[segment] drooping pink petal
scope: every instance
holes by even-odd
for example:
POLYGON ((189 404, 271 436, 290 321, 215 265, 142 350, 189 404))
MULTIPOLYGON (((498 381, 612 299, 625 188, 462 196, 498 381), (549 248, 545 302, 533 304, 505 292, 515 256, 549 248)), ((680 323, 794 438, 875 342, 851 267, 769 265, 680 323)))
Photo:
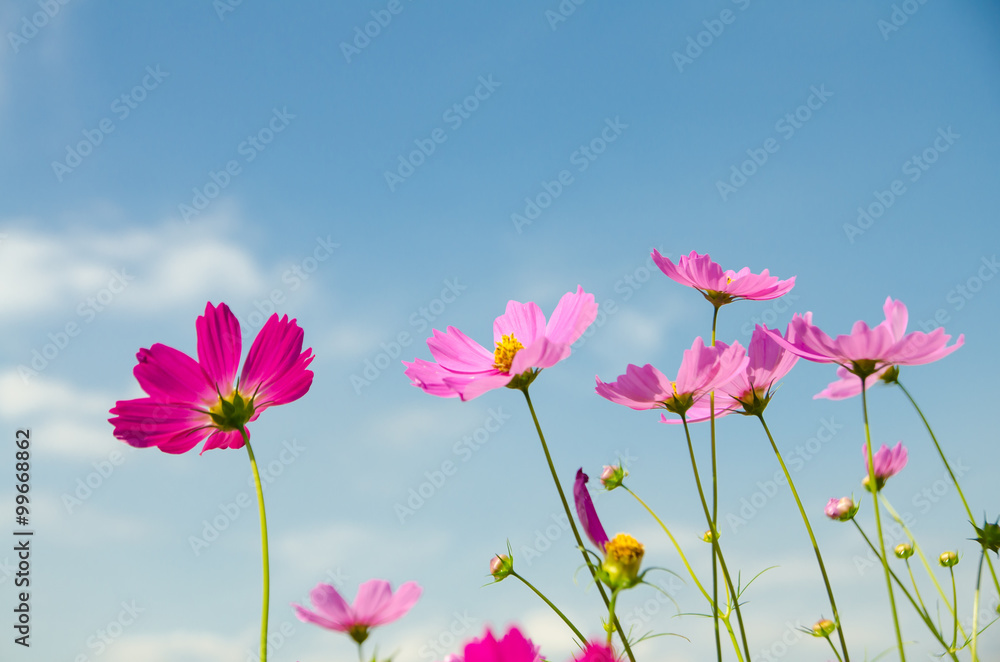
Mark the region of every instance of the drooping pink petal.
MULTIPOLYGON (((238 430, 215 430, 208 439, 200 454, 208 450, 217 449, 236 449, 241 448, 246 444, 241 434, 238 430)), ((249 430, 245 430, 248 438, 250 434, 249 430)))
POLYGON ((584 332, 596 318, 598 310, 594 295, 584 292, 582 286, 578 286, 576 293, 567 293, 561 298, 547 324, 545 335, 551 342, 572 345, 584 332))
POLYGON ((403 373, 410 379, 412 384, 420 388, 429 394, 441 397, 458 397, 459 393, 445 383, 444 378, 453 374, 442 369, 439 364, 416 358, 412 363, 402 362, 406 369, 403 373))
POLYGON ((196 323, 198 362, 210 381, 217 386, 222 396, 228 398, 232 393, 242 350, 242 340, 239 323, 226 304, 220 303, 216 308, 210 302, 206 304, 205 314, 198 317, 196 323))
POLYGON ((427 344, 433 357, 445 371, 460 373, 484 373, 494 369, 494 353, 489 351, 456 328, 449 326, 444 333, 434 328, 431 338, 427 340, 427 344))
POLYGON ((589 479, 580 467, 576 475, 574 486, 574 499, 579 521, 590 541, 603 552, 609 539, 597 515, 592 499, 586 486, 589 479))

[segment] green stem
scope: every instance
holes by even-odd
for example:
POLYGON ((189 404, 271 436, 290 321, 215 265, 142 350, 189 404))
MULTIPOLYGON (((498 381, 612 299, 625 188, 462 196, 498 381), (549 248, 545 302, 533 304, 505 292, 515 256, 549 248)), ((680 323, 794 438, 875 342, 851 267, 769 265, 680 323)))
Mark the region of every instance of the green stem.
POLYGON ((786 466, 761 412, 758 417, 766 433, 774 453, 780 465, 798 508, 807 531, 822 575, 833 613, 845 662, 850 662, 849 654, 832 588, 819 547, 809 520, 791 476, 786 466))
POLYGON ((240 429, 250 460, 256 488, 261 529, 263 576, 263 593, 261 625, 260 662, 266 662, 267 646, 267 635, 269 604, 269 561, 267 528, 264 502, 260 477, 256 461, 250 444, 249 437, 244 428, 240 429))
MULTIPOLYGON (((602 584, 596 577, 596 569, 585 549, 574 518, 569 506, 555 468, 528 391, 528 387, 526 386, 520 389, 524 395, 535 425, 550 471, 569 523, 579 548, 588 567, 606 607, 610 605, 609 600, 602 584)), ((616 618, 614 623, 622 641, 623 647, 630 661, 635 662, 635 659, 626 636, 616 618)))
POLYGON ((560 610, 543 594, 533 585, 527 580, 512 569, 510 575, 517 578, 536 594, 540 598, 561 618, 577 637, 581 644, 585 645, 587 640, 582 634, 561 610, 560 610))
POLYGON ((362 648, 362 644, 358 642, 358 650, 359 662, 365 662, 364 659, 362 648))
MULTIPOLYGON (((716 439, 715 428, 714 390, 710 395, 710 428, 713 498, 712 503, 712 515, 709 523, 713 538, 717 538, 717 507, 718 501, 716 439)), ((712 599, 713 605, 718 605, 718 594, 717 545, 712 546, 712 584, 713 588, 712 599)), ((721 641, 719 627, 719 613, 716 609, 713 613, 714 630, 719 662, 722 661, 721 641)), ((713 312, 711 345, 714 347, 716 343, 716 336, 717 322, 720 306, 715 304, 713 312)), ((742 618, 740 624, 742 633, 742 618)))
MULTIPOLYGON (((900 589, 931 632, 951 658, 956 662, 959 662, 957 657, 944 640, 943 635, 938 631, 925 608, 921 602, 920 607, 909 593, 905 586, 896 574, 890 570, 891 577, 896 582, 900 589)), ((863 538, 875 555, 878 556, 879 552, 871 541, 861 528, 857 521, 853 519, 851 520, 863 538)))
MULTIPOLYGON (((836 656, 838 661, 842 662, 846 662, 831 640, 828 635, 824 637, 827 641, 836 656)), ((846 650, 845 653, 846 655, 846 650)))
MULTIPOLYGON (((957 609, 957 591, 953 567, 949 567, 950 575, 953 591, 953 595, 952 600, 957 609)), ((958 628, 958 618, 957 612, 953 620, 954 624, 953 629, 953 633, 952 648, 954 648, 957 642, 958 628)))
MULTIPOLYGON (((957 610, 957 604, 953 607, 936 577, 927 559, 912 533, 897 512, 886 498, 882 496, 882 504, 893 518, 900 526, 924 565, 926 571, 935 585, 942 600, 957 623, 956 608, 957 610)), ((968 637, 963 628, 959 623, 959 629, 964 637, 968 637)))
POLYGON ((647 504, 623 483, 621 487, 631 494, 646 510, 662 528, 673 544, 686 569, 697 587, 712 609, 716 611, 722 619, 732 642, 738 658, 742 661, 742 655, 730 621, 730 615, 721 613, 704 587, 696 576, 681 547, 666 525, 647 504))
POLYGON ((612 592, 609 605, 609 613, 608 626, 607 639, 606 643, 609 648, 611 647, 614 628, 612 624, 617 622, 615 611, 616 602, 619 590, 615 588, 612 592))
POLYGON ((684 416, 682 416, 682 421, 685 430, 690 457, 700 500, 710 529, 714 554, 717 558, 729 591, 732 595, 733 607, 736 611, 742 643, 747 662, 750 662, 751 658, 748 645, 739 602, 739 595, 733 584, 719 544, 719 533, 712 519, 701 483, 688 425, 684 416))
POLYGON ((978 567, 973 609, 972 633, 971 652, 972 662, 978 662, 977 651, 978 619, 980 601, 983 561, 986 556, 986 549, 983 549, 978 567))
POLYGON ((921 607, 925 613, 929 613, 924 603, 920 594, 919 589, 912 571, 912 567, 908 558, 905 561, 911 581, 914 588, 914 593, 921 607))
MULTIPOLYGON (((968 517, 971 523, 975 522, 973 515, 958 480, 949 464, 933 431, 922 411, 912 396, 902 383, 897 380, 896 383, 900 388, 917 412, 925 426, 946 469, 954 484, 959 495, 968 517)), ((987 555, 986 560, 988 566, 998 595, 1000 595, 1000 581, 991 560, 987 555)))
POLYGON ((873 501, 880 552, 879 556, 882 562, 892 614, 895 634, 901 661, 905 662, 905 655, 892 586, 889 568, 885 552, 885 543, 882 530, 880 510, 878 504, 878 488, 874 472, 874 456, 871 439, 868 413, 867 408, 866 385, 866 377, 862 377, 862 395, 864 424, 866 441, 869 482, 869 488, 873 497, 873 501))

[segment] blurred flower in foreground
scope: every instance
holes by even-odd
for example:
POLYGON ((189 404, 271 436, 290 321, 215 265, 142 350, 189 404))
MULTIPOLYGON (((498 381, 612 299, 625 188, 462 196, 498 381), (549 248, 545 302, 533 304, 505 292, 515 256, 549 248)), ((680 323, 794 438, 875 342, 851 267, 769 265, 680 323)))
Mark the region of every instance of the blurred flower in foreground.
MULTIPOLYGON (((899 473, 906 465, 908 457, 908 450, 899 442, 891 450, 885 443, 874 455, 874 472, 877 490, 882 490, 888 478, 899 473)), ((869 469, 867 443, 863 446, 864 464, 867 472, 869 469)), ((862 482, 864 486, 868 488, 869 477, 867 473, 862 482)))
POLYGON ((831 498, 825 508, 825 513, 829 518, 841 521, 846 521, 852 519, 858 511, 858 507, 850 497, 842 497, 840 498, 831 498))
MULTIPOLYGON (((488 628, 483 638, 470 640, 464 646, 462 655, 451 655, 446 658, 444 662, 539 662, 543 659, 539 653, 539 647, 523 635, 517 627, 511 627, 501 639, 497 640, 488 628)), ((572 658, 571 662, 616 662, 611 649, 603 643, 589 642, 582 651, 572 658)))
POLYGON ((537 304, 509 301, 505 313, 494 321, 494 351, 489 351, 457 329, 449 326, 445 332, 434 330, 427 344, 436 362, 416 359, 411 363, 403 362, 407 368, 405 372, 413 384, 428 393, 442 397, 459 397, 465 402, 490 390, 502 387, 522 388, 530 384, 540 369, 551 367, 570 355, 572 345, 596 318, 597 308, 593 295, 586 293, 578 285, 578 291, 566 294, 561 298, 548 322, 537 304))
POLYGON ((621 486, 625 477, 628 476, 628 471, 624 469, 621 465, 605 465, 600 478, 602 485, 609 491, 621 486))
POLYGON ((296 604, 292 604, 299 619, 329 629, 346 633, 360 645, 367 638, 369 629, 395 621, 407 613, 417 601, 423 589, 414 582, 405 582, 393 594, 388 581, 373 579, 360 585, 353 604, 349 606, 333 586, 321 583, 309 592, 314 612, 296 604))
POLYGON ((768 300, 782 296, 794 287, 795 277, 782 281, 770 275, 767 269, 758 274, 752 274, 747 266, 737 272, 730 270, 723 271, 720 265, 712 261, 709 255, 701 255, 694 251, 687 256, 681 256, 676 265, 668 258, 661 255, 658 250, 653 249, 652 258, 664 274, 679 283, 699 290, 716 308, 740 299, 753 300, 768 300))
POLYGON ((313 372, 306 369, 313 358, 310 348, 302 352, 303 332, 294 319, 272 315, 260 330, 251 347, 238 380, 236 376, 242 345, 239 323, 226 304, 208 305, 196 322, 198 361, 171 347, 158 343, 139 351, 133 374, 148 397, 117 402, 110 412, 115 437, 135 447, 155 446, 167 454, 188 452, 209 435, 202 451, 218 448, 243 448, 247 423, 255 420, 265 408, 291 402, 303 396, 311 387, 313 372))

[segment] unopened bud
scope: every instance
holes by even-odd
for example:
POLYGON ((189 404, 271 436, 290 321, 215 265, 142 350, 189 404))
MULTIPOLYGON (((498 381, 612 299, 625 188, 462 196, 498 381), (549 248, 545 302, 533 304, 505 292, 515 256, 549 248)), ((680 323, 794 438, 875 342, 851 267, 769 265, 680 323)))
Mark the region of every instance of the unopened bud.
POLYGON ((709 543, 713 543, 713 534, 711 530, 707 530, 703 533, 702 538, 703 542, 709 543))
POLYGON ((842 497, 840 498, 831 498, 828 502, 824 510, 826 515, 832 519, 842 521, 853 519, 857 512, 858 508, 851 497, 842 497))
POLYGON ((943 567, 952 567, 958 564, 959 560, 957 553, 951 551, 947 551, 942 553, 939 557, 939 564, 943 567))
POLYGON ((914 554, 914 550, 912 546, 908 543, 901 543, 895 547, 894 552, 896 557, 902 559, 908 559, 914 554))
POLYGON ((828 619, 821 619, 812 626, 812 632, 815 637, 828 637, 835 632, 837 627, 835 623, 828 619))
POLYGON ((621 486, 624 479, 629 473, 619 465, 612 465, 610 466, 604 466, 600 479, 603 486, 609 491, 621 486))
POLYGON ((495 581, 500 581, 507 577, 513 570, 513 561, 507 554, 494 556, 490 563, 490 573, 495 579, 495 581))
POLYGON ((605 544, 605 559, 601 567, 605 583, 614 590, 630 588, 639 582, 639 570, 644 553, 644 546, 629 535, 624 533, 619 533, 605 544))

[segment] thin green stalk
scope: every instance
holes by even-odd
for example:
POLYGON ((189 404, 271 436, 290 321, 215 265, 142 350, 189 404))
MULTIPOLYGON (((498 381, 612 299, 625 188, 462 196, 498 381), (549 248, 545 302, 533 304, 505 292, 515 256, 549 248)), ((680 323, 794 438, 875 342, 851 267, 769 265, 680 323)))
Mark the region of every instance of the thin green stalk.
MULTIPOLYGON (((970 522, 974 523, 975 519, 970 508, 956 476, 950 466, 932 429, 922 411, 912 396, 902 383, 897 380, 896 383, 900 388, 917 412, 925 426, 946 469, 953 482, 964 507, 970 522)), ((986 560, 988 566, 998 595, 1000 595, 1000 581, 991 560, 987 555, 986 560)))
MULTIPOLYGON (((710 426, 711 448, 712 478, 712 513, 710 521, 710 528, 713 534, 713 538, 717 538, 717 506, 718 502, 717 465, 715 425, 714 391, 710 395, 710 426)), ((713 545, 712 552, 713 604, 718 604, 717 545, 713 545)), ((719 618, 718 611, 713 611, 714 630, 719 662, 722 662, 721 642, 719 628, 719 618)), ((715 347, 716 339, 717 322, 720 306, 715 304, 713 312, 711 346, 715 347)), ((741 617, 740 619, 741 634, 743 629, 741 617)))
MULTIPOLYGON (((607 608, 610 603, 602 583, 596 577, 596 569, 585 549, 580 535, 560 482, 530 397, 527 386, 520 389, 524 395, 535 425, 550 471, 569 523, 579 548, 595 582, 599 592, 607 608)), ((614 624, 619 633, 624 649, 630 661, 636 662, 626 635, 622 630, 616 618, 614 624)))
MULTIPOLYGON (((939 633, 925 608, 922 609, 923 603, 918 607, 917 603, 909 593, 905 586, 896 574, 890 570, 891 577, 896 582, 900 589, 931 632, 954 662, 959 662, 957 657, 944 640, 943 635, 939 633)), ((879 552, 871 541, 861 528, 857 521, 852 519, 858 531, 873 552, 878 556, 879 552)))
POLYGON ((511 568, 510 575, 517 578, 536 594, 540 598, 561 618, 577 637, 581 644, 586 644, 587 639, 584 636, 575 626, 562 611, 557 608, 551 601, 526 579, 511 568))
MULTIPOLYGON (((953 591, 953 604, 957 605, 957 591, 953 567, 949 567, 950 574, 953 591)), ((957 612, 953 620, 954 624, 953 629, 953 633, 952 648, 954 648, 957 643, 958 627, 958 619, 957 612)))
POLYGON ((362 649, 362 644, 358 642, 358 650, 359 662, 365 662, 362 649))
POLYGON ((981 590, 981 584, 983 561, 986 556, 986 549, 983 549, 978 567, 973 609, 972 633, 971 652, 972 662, 977 662, 978 658, 977 653, 978 618, 981 590))
POLYGON ((836 647, 833 643, 829 636, 823 638, 825 638, 836 656, 838 661, 843 662, 847 662, 841 656, 840 651, 838 651, 836 647))
POLYGON ((908 558, 905 561, 912 584, 914 588, 914 592, 920 605, 924 612, 929 613, 923 601, 921 596, 912 571, 912 567, 908 558))
POLYGON ((666 525, 646 503, 628 487, 623 484, 621 486, 635 498, 657 522, 670 539, 689 574, 697 587, 712 609, 718 612, 724 623, 738 657, 742 661, 742 655, 730 621, 730 612, 723 615, 695 574, 679 544, 666 525))
POLYGON ((686 418, 682 416, 682 421, 685 430, 689 452, 698 492, 711 533, 714 556, 718 558, 728 590, 733 598, 733 605, 736 612, 743 647, 747 662, 751 659, 739 602, 739 595, 733 584, 719 544, 719 533, 712 519, 701 483, 689 429, 686 418))
POLYGON ((240 429, 250 460, 256 488, 261 528, 262 546, 263 581, 263 597, 261 625, 260 662, 266 662, 267 646, 267 634, 269 607, 269 561, 267 528, 264 502, 260 477, 256 461, 250 444, 249 437, 244 428, 240 429))
MULTIPOLYGON (((882 496, 882 504, 893 518, 900 526, 909 539, 914 550, 920 558, 924 566, 927 573, 936 587, 941 598, 951 614, 957 620, 956 610, 957 604, 953 607, 936 577, 927 559, 912 533, 905 524, 897 512, 886 498, 882 496)), ((968 636, 960 623, 959 628, 964 639, 968 636)))
POLYGON ((809 520, 791 476, 761 412, 757 415, 766 433, 774 453, 780 465, 798 508, 808 533, 824 582, 831 606, 845 662, 850 662, 848 650, 838 610, 836 604, 832 588, 819 547, 809 520))
POLYGON ((885 552, 885 543, 882 530, 880 510, 878 506, 878 488, 874 472, 874 460, 867 407, 866 386, 866 377, 862 377, 862 393, 864 425, 865 430, 869 479, 869 487, 872 495, 880 550, 879 556, 882 562, 892 614, 895 634, 901 661, 905 662, 905 655, 896 606, 891 583, 890 572, 885 552))
POLYGON ((615 607, 619 590, 615 588, 612 592, 609 605, 609 612, 608 625, 607 640, 606 642, 608 647, 611 647, 614 629, 612 624, 616 622, 615 607))

